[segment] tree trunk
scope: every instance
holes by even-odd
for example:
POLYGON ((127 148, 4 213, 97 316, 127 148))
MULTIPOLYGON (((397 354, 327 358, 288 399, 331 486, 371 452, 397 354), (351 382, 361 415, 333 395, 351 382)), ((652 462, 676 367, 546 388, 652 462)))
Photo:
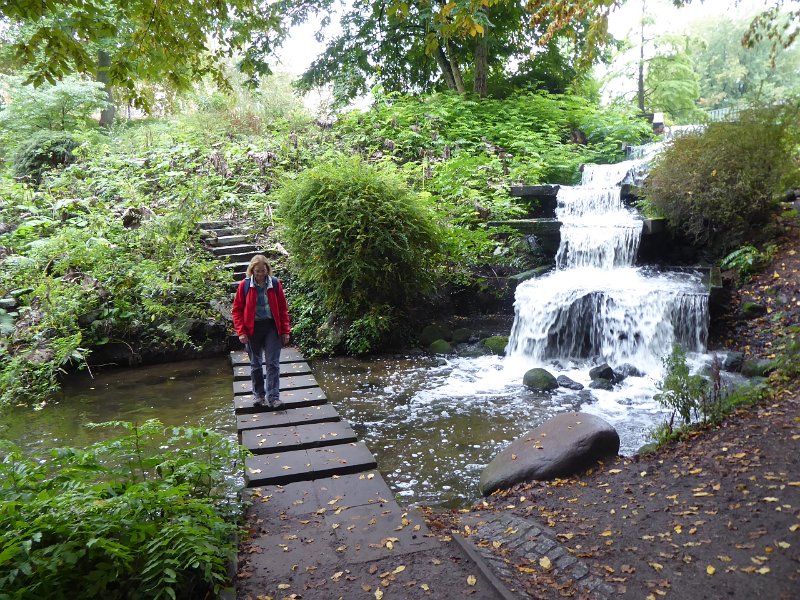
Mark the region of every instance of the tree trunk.
POLYGON ((475 62, 474 83, 473 90, 475 94, 482 98, 486 97, 487 93, 488 59, 488 44, 485 36, 478 36, 476 40, 475 51, 475 62))
POLYGON ((441 46, 438 46, 435 55, 436 60, 446 84, 449 90, 455 91, 456 87, 451 66, 441 46))
POLYGON ((115 116, 116 108, 112 94, 108 70, 111 63, 111 58, 107 51, 101 50, 98 51, 98 70, 96 80, 104 84, 107 97, 109 103, 107 108, 101 111, 99 123, 102 126, 111 126, 115 116))
POLYGON ((645 17, 645 9, 646 3, 643 1, 640 35, 640 56, 638 68, 638 107, 641 112, 644 112, 644 45, 645 41, 644 37, 645 17))
POLYGON ((465 94, 466 90, 463 81, 459 64, 449 41, 446 42, 447 53, 457 91, 461 94, 465 94))

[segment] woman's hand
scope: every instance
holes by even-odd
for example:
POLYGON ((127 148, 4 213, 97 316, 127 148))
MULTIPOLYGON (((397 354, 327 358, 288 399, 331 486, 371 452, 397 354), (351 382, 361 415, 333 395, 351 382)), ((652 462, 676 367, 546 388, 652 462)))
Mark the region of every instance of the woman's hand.
POLYGON ((282 334, 281 336, 282 344, 284 347, 289 345, 290 339, 290 335, 288 334, 282 334))
POLYGON ((247 344, 249 340, 248 336, 246 334, 242 334, 238 336, 239 341, 243 344, 247 344))

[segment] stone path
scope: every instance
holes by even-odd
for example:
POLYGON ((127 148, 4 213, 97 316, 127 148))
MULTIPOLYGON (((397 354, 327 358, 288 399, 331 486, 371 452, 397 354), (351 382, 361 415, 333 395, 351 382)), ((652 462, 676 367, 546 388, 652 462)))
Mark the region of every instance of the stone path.
MULTIPOLYGON (((471 549, 431 533, 419 512, 401 507, 377 469, 376 459, 328 401, 301 354, 292 348, 281 353, 280 395, 284 410, 253 406, 247 353, 239 349, 231 352, 234 406, 239 440, 252 454, 245 462, 247 536, 241 541, 236 580, 236 597, 244 600, 386 598, 429 597, 439 599, 473 597, 487 600, 512 597, 471 549)), ((225 260, 236 281, 242 279, 249 259, 260 251, 223 223, 203 223, 214 254, 225 260)))

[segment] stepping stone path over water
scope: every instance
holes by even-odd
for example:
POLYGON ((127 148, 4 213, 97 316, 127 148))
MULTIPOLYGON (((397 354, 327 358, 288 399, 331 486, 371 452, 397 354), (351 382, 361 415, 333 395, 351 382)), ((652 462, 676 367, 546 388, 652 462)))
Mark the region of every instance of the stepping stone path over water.
MULTIPOLYGON (((527 597, 511 595, 465 545, 445 544, 429 530, 419 512, 401 507, 377 469, 377 461, 348 423, 344 422, 318 385, 307 362, 297 350, 289 348, 281 352, 280 396, 285 408, 278 410, 253 405, 248 357, 244 350, 232 350, 233 394, 239 441, 253 453, 245 462, 244 477, 251 503, 246 512, 250 536, 241 542, 235 594, 238 599, 295 598, 311 599, 428 597, 442 599, 470 597, 485 599, 527 597)), ((261 251, 225 222, 200 224, 213 251, 235 277, 229 289, 234 292, 250 258, 261 251)), ((239 349, 238 339, 232 336, 231 346, 239 349)))

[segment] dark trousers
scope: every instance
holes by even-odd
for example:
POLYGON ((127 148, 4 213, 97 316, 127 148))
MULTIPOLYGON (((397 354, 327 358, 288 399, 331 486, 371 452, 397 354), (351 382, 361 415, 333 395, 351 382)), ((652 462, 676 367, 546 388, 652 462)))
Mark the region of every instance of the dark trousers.
POLYGON ((246 347, 250 360, 252 388, 254 396, 265 396, 270 399, 279 400, 280 354, 282 344, 273 318, 261 321, 256 321, 254 331, 246 347), (266 364, 266 381, 265 383, 263 365, 266 364))

